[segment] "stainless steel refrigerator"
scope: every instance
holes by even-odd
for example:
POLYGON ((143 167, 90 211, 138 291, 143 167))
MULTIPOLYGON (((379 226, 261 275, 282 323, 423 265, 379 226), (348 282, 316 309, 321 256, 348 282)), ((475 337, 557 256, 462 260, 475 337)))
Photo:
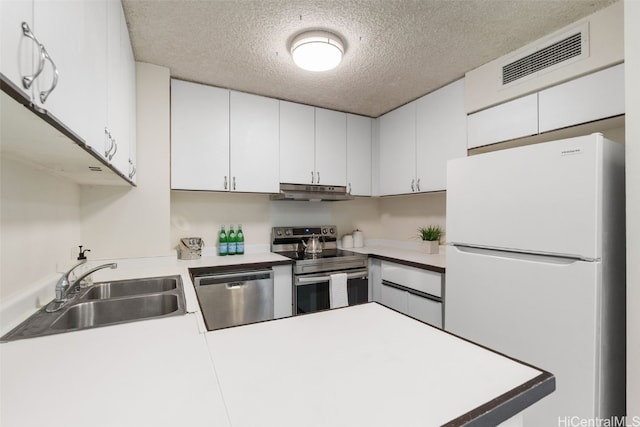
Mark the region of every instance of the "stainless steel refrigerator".
POLYGON ((524 424, 531 427, 569 425, 576 420, 603 418, 625 414, 625 285, 624 146, 594 134, 586 136, 492 152, 449 161, 447 176, 447 259, 445 297, 445 329, 486 346, 549 371, 556 376, 557 390, 524 412, 524 424))

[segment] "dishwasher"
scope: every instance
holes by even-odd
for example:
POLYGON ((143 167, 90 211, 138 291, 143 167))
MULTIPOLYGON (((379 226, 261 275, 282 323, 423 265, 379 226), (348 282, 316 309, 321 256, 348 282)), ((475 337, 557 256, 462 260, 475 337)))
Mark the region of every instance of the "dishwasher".
POLYGON ((197 275, 193 278, 197 296, 207 329, 212 330, 273 319, 274 315, 274 299, 273 270, 227 272, 216 274, 197 275))

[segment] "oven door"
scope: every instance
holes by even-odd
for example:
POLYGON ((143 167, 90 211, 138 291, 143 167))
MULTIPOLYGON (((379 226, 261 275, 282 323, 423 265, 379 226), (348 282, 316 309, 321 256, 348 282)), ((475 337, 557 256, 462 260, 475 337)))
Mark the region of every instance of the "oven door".
MULTIPOLYGON (((330 309, 329 290, 330 272, 294 276, 293 297, 294 315, 330 309)), ((348 301, 349 305, 359 304, 368 302, 368 269, 347 270, 347 285, 348 301)))

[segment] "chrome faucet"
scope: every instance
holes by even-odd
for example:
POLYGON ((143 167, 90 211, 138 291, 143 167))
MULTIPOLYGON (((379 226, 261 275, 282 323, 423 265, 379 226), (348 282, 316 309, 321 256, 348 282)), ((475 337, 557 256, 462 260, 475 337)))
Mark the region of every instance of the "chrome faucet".
POLYGON ((70 273, 81 265, 85 264, 87 260, 82 260, 72 267, 65 273, 61 277, 56 284, 55 289, 55 299, 47 305, 46 312, 52 313, 61 309, 73 296, 82 280, 91 274, 101 269, 108 268, 114 269, 117 267, 117 263, 113 263, 103 264, 87 271, 79 277, 72 283, 70 283, 69 278, 70 273))

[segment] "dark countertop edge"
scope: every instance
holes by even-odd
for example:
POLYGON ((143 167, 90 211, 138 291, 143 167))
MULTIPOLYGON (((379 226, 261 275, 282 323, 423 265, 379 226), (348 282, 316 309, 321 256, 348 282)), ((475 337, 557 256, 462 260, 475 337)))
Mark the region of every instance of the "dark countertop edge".
POLYGON ((543 371, 540 375, 503 394, 492 400, 457 418, 443 425, 445 427, 455 427, 459 426, 474 427, 495 426, 513 417, 522 411, 553 392, 556 388, 555 378, 550 372, 543 371))
POLYGON ((238 271, 249 270, 255 270, 269 268, 280 265, 292 265, 295 261, 288 259, 282 259, 284 260, 256 262, 250 262, 237 264, 197 267, 193 267, 187 268, 193 281, 194 276, 238 271))
POLYGON ((372 253, 367 254, 369 257, 396 263, 413 267, 425 270, 427 270, 439 273, 446 273, 446 268, 435 266, 428 264, 421 263, 385 256, 379 255, 372 253))

